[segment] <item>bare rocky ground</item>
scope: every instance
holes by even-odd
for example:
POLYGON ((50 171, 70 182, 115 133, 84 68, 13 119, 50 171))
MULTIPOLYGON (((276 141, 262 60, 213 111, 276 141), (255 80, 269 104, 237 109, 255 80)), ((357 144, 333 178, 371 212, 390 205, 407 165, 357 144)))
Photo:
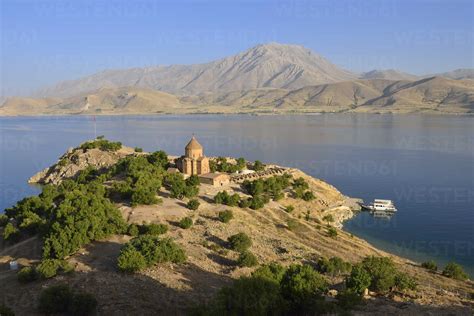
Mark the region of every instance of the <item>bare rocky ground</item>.
MULTIPOLYGON (((18 282, 14 271, 8 271, 8 262, 16 258, 21 265, 30 265, 41 258, 41 243, 37 238, 31 238, 15 245, 8 245, 2 241, 0 247, 0 301, 12 307, 18 315, 35 315, 38 295, 41 289, 49 285, 64 282, 71 286, 94 294, 99 302, 98 315, 182 315, 195 304, 209 301, 220 288, 231 283, 233 279, 250 274, 254 268, 240 268, 235 263, 238 253, 226 249, 226 239, 235 233, 244 232, 251 236, 253 244, 250 249, 257 257, 260 263, 278 262, 285 265, 293 263, 313 263, 321 256, 329 257, 337 256, 354 263, 368 255, 391 256, 400 269, 418 280, 419 288, 416 292, 392 293, 387 296, 368 296, 364 304, 354 311, 354 315, 472 315, 474 308, 472 297, 474 283, 453 280, 436 273, 427 272, 416 263, 387 253, 375 248, 365 241, 339 229, 337 238, 329 238, 322 216, 332 214, 336 220, 334 225, 339 227, 343 220, 353 216, 349 200, 336 189, 323 181, 311 177, 298 170, 290 169, 294 176, 306 178, 318 199, 308 202, 287 197, 277 202, 271 202, 259 211, 213 204, 211 199, 219 189, 201 184, 199 198, 201 205, 197 211, 191 211, 185 208, 185 202, 169 198, 165 189, 160 194, 163 204, 132 208, 127 205, 118 205, 129 223, 151 222, 168 224, 171 230, 165 235, 172 238, 185 249, 189 260, 183 265, 165 264, 154 266, 138 274, 129 275, 117 272, 115 261, 123 244, 129 240, 130 236, 118 235, 96 242, 82 249, 67 260, 76 267, 74 273, 24 285, 18 282), (218 211, 231 208, 235 218, 225 225, 217 220, 218 211), (178 227, 177 222, 184 216, 192 217, 195 224, 189 229, 185 230, 178 227), (289 218, 299 223, 291 231, 287 224, 289 218), (296 206, 292 214, 284 211, 286 205, 296 206), (310 210, 310 220, 305 220, 306 210, 310 210)), ((243 195, 238 185, 232 183, 226 189, 243 195)), ((338 290, 343 280, 337 278, 329 280, 338 290)))

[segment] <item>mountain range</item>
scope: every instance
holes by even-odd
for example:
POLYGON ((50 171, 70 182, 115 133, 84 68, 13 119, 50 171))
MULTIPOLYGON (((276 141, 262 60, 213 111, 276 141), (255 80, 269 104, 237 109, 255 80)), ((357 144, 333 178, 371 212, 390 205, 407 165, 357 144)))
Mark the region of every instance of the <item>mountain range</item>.
POLYGON ((450 72, 426 76, 418 76, 393 70, 375 70, 359 74, 340 68, 321 56, 301 46, 271 43, 259 45, 239 54, 203 64, 162 66, 103 71, 80 79, 61 82, 38 91, 31 98, 9 97, 0 108, 0 115, 81 114, 139 114, 166 113, 305 112, 339 112, 343 111, 469 113, 474 113, 474 69, 460 69, 450 72))

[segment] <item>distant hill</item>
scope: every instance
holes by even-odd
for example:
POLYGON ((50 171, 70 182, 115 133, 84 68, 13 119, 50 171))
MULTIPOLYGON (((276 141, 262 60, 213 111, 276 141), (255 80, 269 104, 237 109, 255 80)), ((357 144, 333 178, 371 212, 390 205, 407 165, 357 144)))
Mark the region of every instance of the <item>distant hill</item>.
POLYGON ((418 76, 402 72, 392 69, 388 69, 386 70, 374 70, 364 73, 360 76, 360 79, 377 79, 398 80, 416 80, 420 78, 418 76))
POLYGON ((37 92, 35 96, 27 98, 17 97, 3 98, 0 108, 0 115, 110 114, 209 113, 300 112, 343 111, 400 112, 473 113, 473 103, 474 69, 461 69, 430 76, 417 76, 392 69, 371 71, 358 75, 340 68, 321 56, 302 46, 270 43, 256 46, 239 54, 203 64, 161 66, 104 71, 75 80, 65 81, 37 92))
POLYGON ((301 46, 295 45, 286 45, 275 43, 271 43, 263 45, 259 45, 239 54, 204 64, 160 66, 119 70, 109 70, 75 80, 61 82, 54 86, 38 91, 37 96, 71 97, 104 88, 135 87, 158 90, 181 95, 191 95, 206 92, 245 90, 266 87, 292 89, 310 85, 343 81, 356 79, 357 75, 336 66, 321 56, 301 46))
POLYGON ((0 109, 0 115, 34 115, 87 114, 91 115, 110 114, 151 114, 210 113, 268 113, 343 112, 369 112, 411 113, 416 112, 474 114, 474 86, 471 80, 455 80, 438 77, 432 77, 415 81, 374 79, 368 80, 356 80, 327 84, 306 86, 298 89, 286 89, 264 88, 224 92, 208 92, 193 96, 178 96, 150 89, 130 87, 103 89, 71 98, 53 99, 9 98, 0 109))
POLYGON ((443 73, 436 74, 430 76, 439 76, 451 79, 457 80, 470 79, 474 79, 474 69, 457 69, 452 71, 443 73))

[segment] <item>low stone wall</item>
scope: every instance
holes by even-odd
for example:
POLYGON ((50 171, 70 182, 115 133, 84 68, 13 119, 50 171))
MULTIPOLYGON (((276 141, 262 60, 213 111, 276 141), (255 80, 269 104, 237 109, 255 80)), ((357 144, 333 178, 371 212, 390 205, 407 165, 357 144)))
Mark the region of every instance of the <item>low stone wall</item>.
POLYGON ((259 171, 254 173, 238 175, 231 176, 231 181, 236 183, 240 183, 246 180, 250 180, 249 181, 272 176, 277 175, 282 175, 288 170, 287 168, 277 167, 273 167, 262 171, 259 171))

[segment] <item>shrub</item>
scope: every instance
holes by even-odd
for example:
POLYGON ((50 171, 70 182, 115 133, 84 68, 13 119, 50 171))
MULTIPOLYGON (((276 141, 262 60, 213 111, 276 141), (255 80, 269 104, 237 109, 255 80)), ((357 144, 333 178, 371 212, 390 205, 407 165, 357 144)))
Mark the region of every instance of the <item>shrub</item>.
POLYGON ((362 302, 362 296, 359 294, 353 291, 349 290, 346 290, 339 292, 336 298, 337 298, 338 302, 337 302, 339 307, 340 307, 344 310, 350 310, 354 308, 356 306, 361 304, 362 302))
POLYGON ((236 193, 232 194, 234 195, 230 195, 226 192, 228 191, 220 191, 222 192, 218 192, 214 198, 215 203, 218 204, 222 204, 230 206, 235 206, 239 205, 240 200, 240 196, 236 193))
POLYGON ((193 210, 197 210, 199 208, 200 204, 200 202, 196 199, 192 199, 186 204, 188 205, 186 205, 188 209, 193 210))
POLYGON ((255 255, 248 251, 243 251, 242 254, 241 252, 237 261, 237 264, 242 267, 252 267, 257 265, 258 263, 258 261, 255 255))
POLYGON ((20 234, 19 230, 11 223, 7 223, 4 228, 3 235, 4 240, 15 241, 19 238, 19 234, 20 234))
POLYGON ((319 272, 333 276, 341 275, 342 274, 350 273, 351 269, 352 269, 352 265, 348 262, 343 261, 341 258, 337 257, 333 257, 329 259, 329 260, 323 257, 320 257, 317 264, 318 270, 319 272))
POLYGON ((265 167, 264 165, 261 161, 257 160, 256 160, 253 165, 253 168, 251 168, 255 171, 263 171, 265 167))
POLYGON ((131 224, 128 226, 127 233, 128 235, 134 237, 138 236, 140 232, 139 227, 135 224, 131 224))
POLYGON ((186 197, 191 198, 195 196, 199 193, 199 188, 194 181, 195 177, 190 177, 184 181, 182 174, 176 173, 166 174, 166 182, 165 180, 166 185, 170 191, 170 197, 175 198, 182 199, 186 197))
POLYGON ((310 266, 308 265, 291 265, 285 273, 281 281, 281 289, 283 297, 288 300, 294 309, 299 310, 311 310, 323 300, 322 294, 327 290, 327 283, 322 275, 321 275, 310 266))
POLYGON ((169 164, 168 160, 168 156, 166 152, 165 152, 161 150, 159 151, 154 152, 147 156, 147 161, 151 164, 155 166, 157 166, 164 170, 166 170, 169 164))
POLYGON ((192 175, 186 179, 185 182, 187 186, 198 186, 200 184, 199 177, 196 175, 192 175))
POLYGON ((7 224, 9 220, 8 216, 7 216, 4 214, 0 214, 0 227, 4 227, 6 224, 7 226, 7 224))
POLYGON ((299 189, 306 190, 310 187, 309 186, 308 184, 305 179, 301 177, 294 180, 292 184, 294 190, 299 189))
POLYGON ((250 207, 250 202, 251 200, 247 198, 244 198, 240 200, 239 205, 240 208, 245 208, 250 207))
POLYGON ((407 289, 414 290, 416 289, 417 285, 416 281, 411 277, 403 273, 398 273, 395 278, 395 285, 399 290, 403 290, 402 291, 407 289))
POLYGON ((278 284, 267 279, 256 277, 243 277, 233 282, 232 286, 222 288, 218 293, 215 301, 211 303, 210 310, 203 313, 205 315, 280 315, 284 309, 285 304, 281 296, 278 284))
POLYGON ((134 150, 136 152, 141 152, 139 153, 143 152, 143 149, 139 147, 135 147, 134 150))
POLYGON ((286 212, 289 213, 290 213, 294 211, 294 206, 292 205, 288 205, 285 209, 286 212))
POLYGON ((254 210, 260 209, 264 207, 265 203, 265 200, 260 196, 255 196, 250 199, 250 203, 249 207, 254 210))
POLYGON ((45 289, 40 293, 39 302, 38 308, 40 312, 46 314, 50 314, 65 313, 68 309, 71 303, 73 297, 73 293, 67 285, 55 285, 49 287, 45 289))
POLYGON ((328 214, 326 215, 321 219, 324 221, 326 221, 328 226, 329 226, 329 223, 334 222, 334 216, 333 218, 332 214, 328 214))
POLYGON ((131 196, 131 206, 133 207, 139 205, 150 205, 159 203, 160 200, 156 197, 156 192, 157 191, 152 188, 148 187, 137 187, 132 191, 131 196))
POLYGON ((232 249, 239 252, 243 252, 250 248, 252 244, 252 242, 249 236, 244 233, 239 233, 229 237, 228 240, 229 243, 231 248, 232 249))
POLYGON ((152 223, 148 225, 142 225, 140 228, 140 232, 141 234, 154 235, 156 236, 157 235, 165 234, 168 230, 168 226, 165 224, 156 224, 152 223))
POLYGON ((179 227, 183 229, 187 229, 191 227, 193 225, 193 221, 190 217, 186 217, 182 219, 181 219, 179 223, 179 227))
MULTIPOLYGON (((24 267, 18 271, 17 276, 19 282, 22 283, 28 283, 34 281, 38 279, 38 276, 36 271, 33 267, 27 266, 29 267, 24 267)), ((0 313, 0 315, 4 315, 2 314, 0 313)))
POLYGON ((333 227, 329 227, 327 231, 328 236, 332 238, 336 238, 338 234, 337 230, 333 227))
POLYGON ((93 313, 96 308, 98 304, 96 298, 92 294, 86 293, 74 293, 72 300, 68 309, 71 314, 76 315, 84 315, 84 316, 93 314, 93 313))
POLYGON ((420 265, 424 268, 433 272, 436 272, 438 268, 436 262, 433 260, 431 260, 429 261, 424 262, 420 265))
POLYGON ((12 309, 6 306, 7 305, 0 304, 0 315, 3 316, 15 316, 15 314, 12 309))
POLYGON ((219 211, 218 216, 219 220, 224 223, 228 223, 233 217, 233 212, 230 210, 219 211))
POLYGON ((41 261, 41 263, 36 267, 36 271, 37 271, 39 276, 44 279, 51 278, 57 275, 61 270, 66 271, 70 270, 71 269, 65 261, 57 259, 45 259, 41 261))
POLYGON ((291 231, 295 232, 300 226, 300 223, 295 219, 288 219, 287 222, 287 228, 291 231))
POLYGON ((347 288, 356 293, 360 295, 364 293, 364 290, 370 286, 372 278, 368 271, 360 264, 356 264, 352 269, 350 276, 346 280, 347 288))
POLYGON ((459 280, 465 280, 469 277, 468 276, 464 271, 462 267, 459 264, 452 262, 446 265, 442 273, 443 275, 448 277, 451 278, 459 280))
POLYGON ((286 271, 286 268, 281 265, 277 263, 269 263, 271 264, 264 265, 255 270, 252 274, 253 277, 265 278, 276 283, 276 284, 280 284, 281 281, 286 271))
POLYGON ((315 197, 312 191, 307 191, 303 193, 302 199, 305 201, 310 201, 314 199, 315 199, 315 197))
POLYGON ((183 250, 169 238, 161 239, 159 237, 151 235, 141 235, 141 236, 134 238, 123 247, 117 262, 119 269, 126 272, 134 272, 157 263, 170 262, 177 263, 181 263, 186 260, 186 256, 183 250), (144 264, 142 259, 142 257, 144 260, 144 264))
POLYGON ((139 271, 146 267, 147 264, 145 258, 141 253, 141 252, 132 247, 126 247, 122 249, 117 260, 117 265, 120 271, 125 272, 131 273, 139 271))

